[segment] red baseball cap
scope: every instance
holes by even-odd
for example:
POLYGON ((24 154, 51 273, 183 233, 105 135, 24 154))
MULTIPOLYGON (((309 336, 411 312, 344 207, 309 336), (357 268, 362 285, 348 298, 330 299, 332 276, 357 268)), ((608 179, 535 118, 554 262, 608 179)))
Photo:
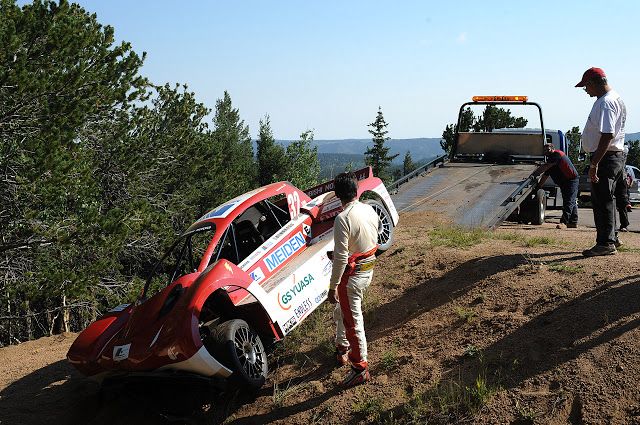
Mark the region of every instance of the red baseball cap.
POLYGON ((587 70, 583 73, 582 79, 579 83, 574 86, 577 87, 584 87, 588 81, 598 77, 603 78, 607 77, 606 76, 605 72, 600 68, 594 67, 592 67, 587 70))

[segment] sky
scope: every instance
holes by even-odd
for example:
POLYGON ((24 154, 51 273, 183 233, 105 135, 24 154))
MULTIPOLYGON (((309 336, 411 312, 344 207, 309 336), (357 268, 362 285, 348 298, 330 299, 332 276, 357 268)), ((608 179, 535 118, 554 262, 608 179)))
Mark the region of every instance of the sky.
POLYGON ((475 95, 525 95, 542 106, 545 128, 566 130, 578 125, 582 128, 593 102, 583 90, 574 87, 589 66, 604 68, 611 86, 623 97, 627 107, 627 133, 640 131, 640 89, 637 80, 640 67, 640 33, 636 30, 640 15, 640 1, 579 1, 373 1, 256 1, 77 0, 88 12, 95 13, 102 24, 114 26, 117 39, 131 42, 135 52, 148 54, 141 73, 157 84, 185 83, 201 102, 211 109, 226 90, 255 138, 259 120, 268 114, 276 139, 295 139, 308 128, 314 131, 315 139, 369 138, 368 127, 381 107, 391 138, 440 137, 445 126, 456 121, 460 105, 475 95))

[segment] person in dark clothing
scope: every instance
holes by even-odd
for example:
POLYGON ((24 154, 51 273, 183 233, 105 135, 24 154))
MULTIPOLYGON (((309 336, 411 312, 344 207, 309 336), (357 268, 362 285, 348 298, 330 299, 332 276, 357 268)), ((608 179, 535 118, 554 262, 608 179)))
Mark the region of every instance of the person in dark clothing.
POLYGON ((554 145, 548 142, 545 146, 545 155, 547 159, 546 168, 538 186, 542 186, 549 175, 561 190, 563 206, 563 211, 558 228, 565 226, 568 228, 576 228, 578 221, 578 210, 576 201, 579 183, 579 176, 573 164, 563 151, 554 149, 554 145))
POLYGON ((615 188, 614 195, 616 199, 616 208, 619 214, 619 231, 627 233, 629 224, 628 213, 630 207, 628 183, 628 178, 625 170, 623 170, 621 177, 618 181, 615 188))

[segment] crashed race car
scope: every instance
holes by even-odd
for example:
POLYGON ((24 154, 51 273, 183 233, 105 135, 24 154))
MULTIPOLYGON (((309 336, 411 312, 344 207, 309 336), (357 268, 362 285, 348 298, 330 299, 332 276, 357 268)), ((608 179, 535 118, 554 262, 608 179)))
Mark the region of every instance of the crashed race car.
MULTIPOLYGON (((333 182, 329 181, 303 192, 287 182, 274 183, 238 196, 206 214, 187 229, 155 266, 135 303, 117 306, 86 328, 70 347, 66 358, 83 374, 101 381, 108 377, 127 377, 173 379, 188 376, 214 381, 224 386, 232 384, 255 391, 264 384, 268 371, 266 347, 286 336, 327 299, 332 264, 326 253, 333 249, 333 221, 343 207, 333 193, 333 182)), ((371 167, 354 172, 359 180, 358 195, 375 209, 379 217, 379 251, 390 248, 398 215, 383 182, 372 174, 371 167)))

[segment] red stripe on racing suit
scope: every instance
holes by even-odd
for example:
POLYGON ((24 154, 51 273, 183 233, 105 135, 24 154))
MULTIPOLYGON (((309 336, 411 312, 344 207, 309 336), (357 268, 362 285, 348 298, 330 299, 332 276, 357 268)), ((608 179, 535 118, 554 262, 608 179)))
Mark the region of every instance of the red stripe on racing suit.
MULTIPOLYGON (((368 363, 366 358, 367 348, 366 338, 364 332, 364 323, 361 308, 361 296, 358 297, 354 304, 349 296, 349 290, 348 285, 350 278, 360 271, 364 271, 373 270, 372 266, 362 270, 363 264, 367 265, 372 264, 375 260, 374 255, 377 250, 377 246, 371 250, 363 253, 355 253, 348 258, 348 263, 342 276, 338 290, 338 296, 342 318, 347 340, 351 349, 348 356, 353 367, 360 370, 368 368, 368 363), (372 261, 361 261, 373 257, 372 261)), ((367 277, 369 285, 371 279, 371 275, 367 277)), ((343 350, 347 347, 338 347, 339 350, 343 350)))

